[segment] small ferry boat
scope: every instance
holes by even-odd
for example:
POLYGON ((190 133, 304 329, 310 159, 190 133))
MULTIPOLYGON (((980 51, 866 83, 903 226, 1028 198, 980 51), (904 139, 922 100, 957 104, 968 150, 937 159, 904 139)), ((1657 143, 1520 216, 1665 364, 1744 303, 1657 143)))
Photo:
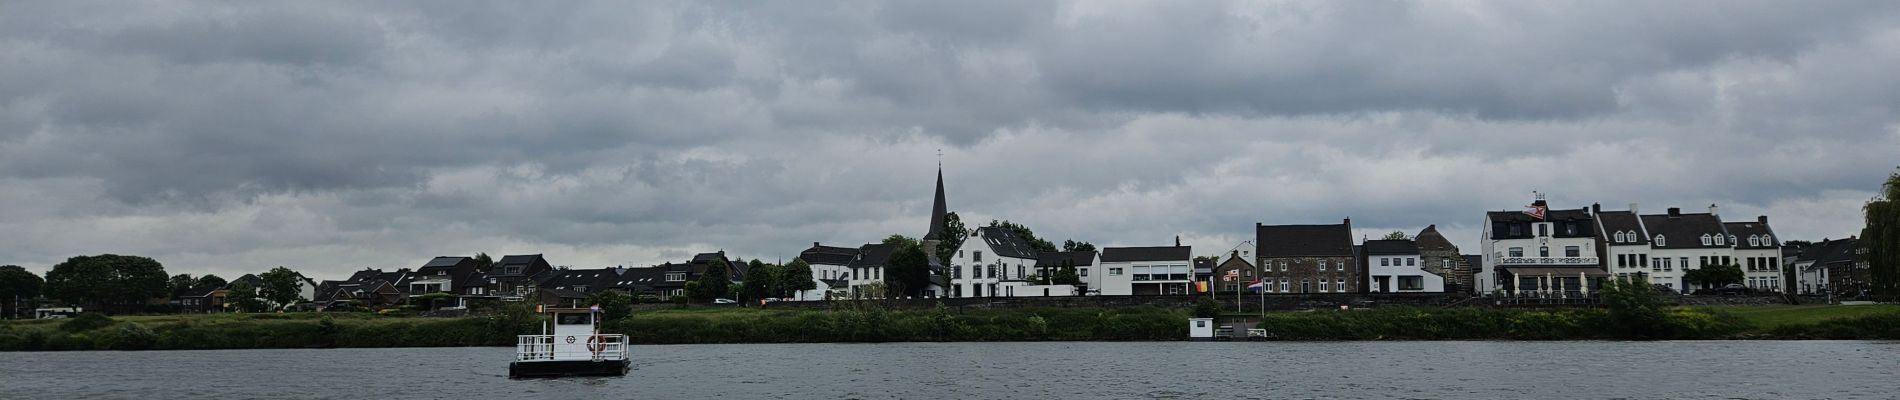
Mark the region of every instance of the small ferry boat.
POLYGON ((623 334, 601 334, 599 320, 602 314, 598 306, 587 308, 545 308, 537 306, 539 312, 547 314, 549 318, 540 335, 519 335, 515 360, 510 363, 509 374, 511 378, 581 376, 623 376, 629 371, 628 338, 623 334))

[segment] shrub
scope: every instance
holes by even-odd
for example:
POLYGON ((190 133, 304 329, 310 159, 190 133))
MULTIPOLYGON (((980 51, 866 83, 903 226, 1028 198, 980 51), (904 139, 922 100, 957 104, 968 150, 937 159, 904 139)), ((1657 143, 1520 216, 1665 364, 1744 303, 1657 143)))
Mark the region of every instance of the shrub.
POLYGON ((111 318, 99 313, 89 312, 81 313, 68 320, 61 323, 59 327, 62 330, 68 332, 77 332, 88 331, 106 327, 111 325, 115 322, 111 318))
POLYGON ((1193 310, 1193 313, 1196 318, 1214 318, 1219 316, 1221 312, 1220 305, 1213 299, 1205 297, 1201 297, 1196 300, 1193 310))
POLYGON ((140 350, 151 349, 159 340, 159 334, 139 323, 128 322, 121 325, 120 329, 111 337, 103 343, 104 347, 115 350, 140 350))

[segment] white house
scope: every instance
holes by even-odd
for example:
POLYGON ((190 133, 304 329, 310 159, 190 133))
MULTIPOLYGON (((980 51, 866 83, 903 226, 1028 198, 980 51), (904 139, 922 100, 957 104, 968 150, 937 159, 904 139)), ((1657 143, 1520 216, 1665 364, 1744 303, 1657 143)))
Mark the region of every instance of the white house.
POLYGON ((1028 285, 1028 280, 1038 262, 1039 253, 1024 240, 1005 229, 993 227, 982 227, 972 231, 946 264, 950 272, 950 297, 1000 297, 1014 292, 1008 287, 1028 285))
POLYGON ((1650 278, 1652 282, 1687 294, 1698 288, 1687 283, 1684 278, 1686 271, 1703 268, 1707 266, 1735 264, 1733 245, 1712 205, 1709 213, 1683 213, 1680 208, 1669 208, 1666 214, 1641 215, 1643 225, 1647 230, 1650 248, 1648 252, 1651 267, 1650 278))
POLYGON ((1477 289, 1480 294, 1497 294, 1509 296, 1560 296, 1592 289, 1585 286, 1591 281, 1609 276, 1600 266, 1595 231, 1597 226, 1589 208, 1551 210, 1540 193, 1527 211, 1487 211, 1482 238, 1482 273, 1476 275, 1477 289))
POLYGON ((799 259, 810 265, 815 289, 798 292, 793 300, 804 301, 826 300, 828 296, 849 296, 849 264, 858 258, 861 253, 859 248, 827 246, 814 242, 812 247, 800 253, 799 259))
POLYGON ((1728 240, 1733 246, 1733 256, 1744 272, 1746 286, 1758 290, 1785 292, 1789 289, 1785 281, 1781 246, 1768 224, 1767 216, 1758 216, 1755 221, 1735 222, 1725 222, 1724 227, 1728 235, 1728 240))
POLYGON ((1100 295, 1177 295, 1194 293, 1193 286, 1192 255, 1191 246, 1163 246, 1159 247, 1107 247, 1102 249, 1098 270, 1100 269, 1099 290, 1100 295))
POLYGON ((1368 240, 1363 243, 1363 261, 1366 265, 1367 276, 1366 287, 1371 293, 1440 293, 1445 291, 1445 278, 1441 275, 1425 270, 1421 262, 1421 255, 1415 242, 1408 240, 1368 240))

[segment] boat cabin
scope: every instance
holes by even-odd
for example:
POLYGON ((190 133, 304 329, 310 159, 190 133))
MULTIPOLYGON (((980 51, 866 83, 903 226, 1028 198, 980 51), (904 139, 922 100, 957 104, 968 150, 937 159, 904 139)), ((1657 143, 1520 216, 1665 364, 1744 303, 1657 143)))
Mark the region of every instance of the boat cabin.
POLYGON ((510 365, 510 377, 588 376, 625 375, 630 365, 627 349, 628 341, 625 335, 600 333, 600 319, 602 313, 598 306, 587 308, 556 308, 536 307, 548 318, 539 335, 519 335, 516 358, 510 365))

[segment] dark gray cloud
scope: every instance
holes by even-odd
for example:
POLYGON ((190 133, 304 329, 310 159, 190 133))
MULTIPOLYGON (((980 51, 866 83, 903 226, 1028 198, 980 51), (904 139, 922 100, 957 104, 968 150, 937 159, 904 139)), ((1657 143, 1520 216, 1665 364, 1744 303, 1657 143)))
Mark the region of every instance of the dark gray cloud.
POLYGON ((789 256, 813 241, 848 244, 922 231, 937 150, 943 150, 951 205, 970 219, 1024 221, 1050 237, 1129 245, 1164 243, 1178 236, 1211 254, 1244 240, 1253 223, 1317 223, 1351 217, 1366 234, 1435 225, 1472 247, 1482 210, 1515 208, 1537 189, 1566 206, 1642 204, 1647 210, 1721 203, 1727 215, 1770 214, 1784 237, 1839 237, 1857 230, 1857 210, 1900 151, 1900 27, 1892 2, 1203 3, 985 2, 536 3, 496 2, 172 3, 17 2, 0 5, 0 188, 5 262, 45 266, 71 255, 108 252, 153 255, 180 272, 244 273, 284 264, 335 276, 353 268, 410 266, 440 254, 542 252, 564 265, 646 264, 718 248, 765 260, 789 256))

